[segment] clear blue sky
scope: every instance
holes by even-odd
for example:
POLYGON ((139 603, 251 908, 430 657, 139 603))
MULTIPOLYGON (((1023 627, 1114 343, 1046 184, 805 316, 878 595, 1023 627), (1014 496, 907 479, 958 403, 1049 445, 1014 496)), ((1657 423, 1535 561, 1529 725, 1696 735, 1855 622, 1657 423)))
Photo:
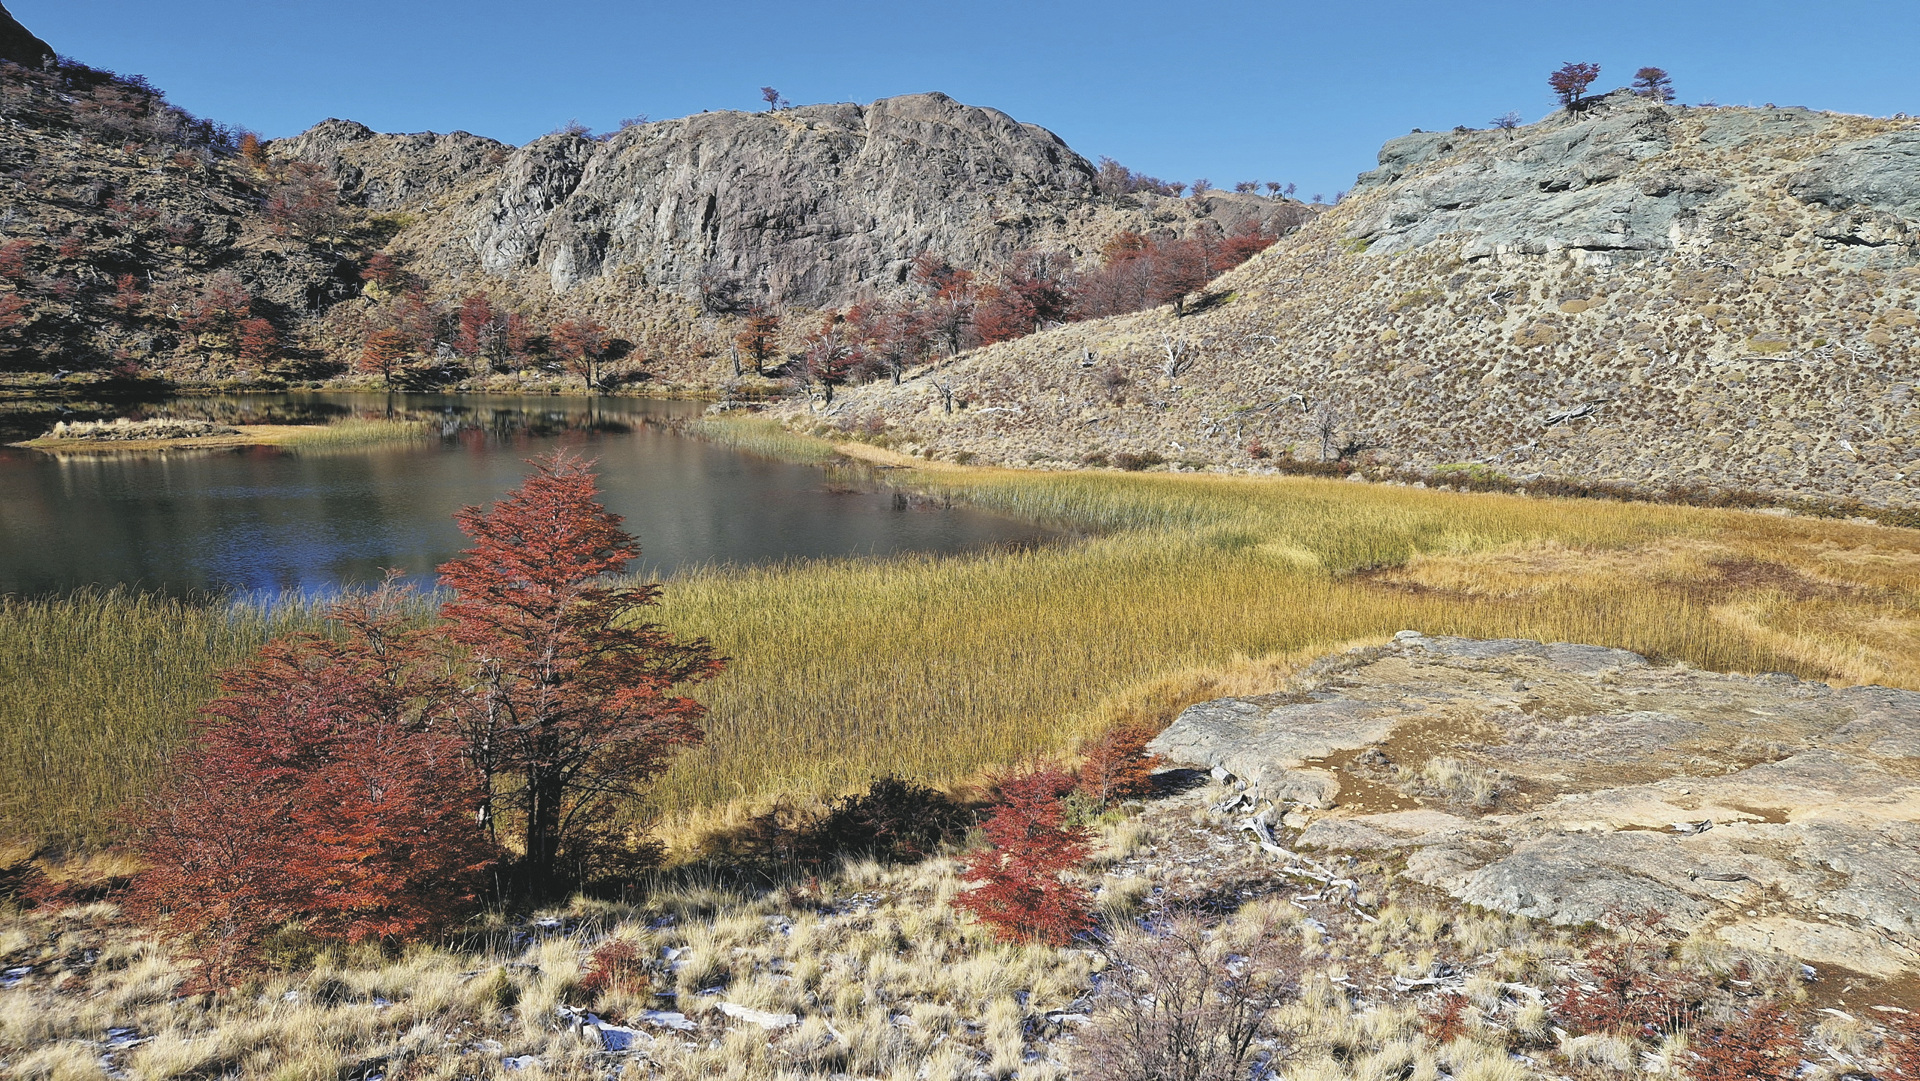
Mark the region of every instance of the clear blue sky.
POLYGON ((8 9, 58 51, 99 67, 146 75, 189 111, 282 137, 332 115, 390 131, 465 129, 518 144, 574 119, 600 130, 640 112, 658 119, 711 109, 757 109, 759 86, 773 84, 796 104, 853 101, 934 89, 1054 130, 1090 159, 1104 154, 1169 180, 1283 180, 1331 196, 1372 164, 1380 141, 1413 129, 1484 124, 1511 109, 1532 121, 1551 107, 1544 75, 1569 59, 1603 64, 1602 86, 1623 85, 1641 64, 1668 68, 1683 102, 1797 105, 1873 114, 1920 113, 1920 0, 1834 0, 1601 4, 1548 0, 1529 2, 1142 3, 1137 0, 989 0, 967 3, 588 0, 8 0, 8 9))

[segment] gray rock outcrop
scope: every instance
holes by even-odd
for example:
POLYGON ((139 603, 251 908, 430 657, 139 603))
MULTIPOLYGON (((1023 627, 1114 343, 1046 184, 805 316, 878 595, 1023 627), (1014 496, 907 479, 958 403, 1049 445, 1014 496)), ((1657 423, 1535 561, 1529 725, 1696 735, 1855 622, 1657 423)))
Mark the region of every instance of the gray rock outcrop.
POLYGON ((587 284, 641 284, 724 308, 764 301, 810 307, 841 304, 904 283, 914 256, 930 250, 966 267, 990 267, 1021 249, 1045 246, 1083 254, 1120 229, 1182 231, 1204 216, 1225 229, 1299 206, 1237 193, 1215 193, 1202 201, 1136 196, 1125 209, 1094 199, 1094 168, 1051 131, 932 92, 864 104, 816 105, 765 113, 723 111, 630 126, 601 138, 561 131, 516 148, 467 134, 380 135, 352 122, 330 120, 297 137, 273 143, 274 154, 325 164, 349 200, 378 211, 427 210, 453 218, 438 249, 425 254, 445 272, 466 261, 495 276, 537 275, 559 293, 587 284))
MULTIPOLYGON (((1832 124, 1830 116, 1801 108, 1754 110, 1685 110, 1618 91, 1576 113, 1562 112, 1494 141, 1484 133, 1416 133, 1387 142, 1380 153, 1378 168, 1361 176, 1353 192, 1382 194, 1376 205, 1354 222, 1347 235, 1387 253, 1417 248, 1449 235, 1463 239, 1466 259, 1567 253, 1608 262, 1624 253, 1662 252, 1706 245, 1718 224, 1750 198, 1689 153, 1676 153, 1678 126, 1686 124, 1688 150, 1740 148, 1818 136, 1832 124)), ((1920 143, 1907 132, 1835 148, 1816 159, 1792 192, 1802 199, 1842 210, 1858 205, 1908 218, 1920 217, 1920 143)))
POLYGON ((1627 651, 1516 640, 1479 641, 1401 633, 1391 645, 1322 660, 1289 693, 1191 706, 1153 745, 1157 753, 1235 776, 1250 804, 1283 813, 1304 847, 1405 855, 1408 876, 1472 904, 1565 924, 1597 920, 1609 910, 1661 909, 1675 927, 1881 977, 1920 970, 1920 694, 1880 687, 1833 688, 1780 675, 1750 677, 1655 665, 1627 651))

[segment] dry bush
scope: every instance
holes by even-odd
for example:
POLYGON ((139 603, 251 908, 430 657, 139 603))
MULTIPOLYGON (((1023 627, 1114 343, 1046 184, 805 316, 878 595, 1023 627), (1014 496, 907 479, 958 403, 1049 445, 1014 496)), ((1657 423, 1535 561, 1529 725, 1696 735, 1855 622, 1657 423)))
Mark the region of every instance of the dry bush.
POLYGON ((1800 1059, 1800 1044, 1798 1028, 1778 1003, 1765 1003, 1727 1022, 1694 1030, 1685 1068, 1690 1081, 1780 1081, 1797 1076, 1800 1059))
POLYGON ((1611 933, 1588 949, 1584 966, 1592 983, 1569 986, 1560 1003, 1560 1014, 1573 1027, 1583 1031, 1652 1038, 1675 1032, 1686 1026, 1696 1012, 1704 987, 1699 979, 1668 969, 1670 945, 1663 936, 1664 914, 1652 908, 1635 916, 1612 908, 1603 915, 1602 923, 1611 933))
POLYGON ((1296 938, 1263 920, 1235 935, 1227 928, 1210 930, 1193 917, 1182 916, 1145 930, 1128 929, 1114 934, 1107 951, 1113 963, 1099 991, 1092 1023, 1083 1031, 1076 1057, 1084 1075, 1117 1081, 1224 1081, 1246 1077, 1251 1064, 1267 1053, 1280 1058, 1292 1035, 1275 1024, 1273 1012, 1297 995, 1301 964, 1296 938))

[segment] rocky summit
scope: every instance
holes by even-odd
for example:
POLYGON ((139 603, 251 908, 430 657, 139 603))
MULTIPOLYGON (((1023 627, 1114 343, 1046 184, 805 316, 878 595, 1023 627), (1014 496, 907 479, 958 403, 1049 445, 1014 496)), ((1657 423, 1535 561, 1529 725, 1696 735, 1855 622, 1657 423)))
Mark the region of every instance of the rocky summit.
POLYGON ((1287 213, 1299 204, 1236 193, 1217 193, 1203 204, 1143 194, 1122 205, 1095 197, 1093 166, 1049 130, 935 92, 854 104, 815 105, 757 113, 721 111, 624 127, 602 136, 563 130, 517 148, 467 134, 384 135, 352 122, 332 120, 271 147, 276 156, 322 164, 350 202, 375 210, 414 215, 401 247, 438 276, 483 275, 515 284, 532 300, 560 293, 617 319, 646 319, 648 307, 670 303, 726 313, 754 304, 815 308, 845 305, 902 284, 916 255, 932 251, 962 266, 989 267, 1024 249, 1045 248, 1085 255, 1122 230, 1160 228, 1179 233, 1204 218, 1223 228, 1287 213))
POLYGON ((1277 851, 1290 830, 1296 847, 1403 857, 1406 876, 1474 905, 1568 925, 1657 909, 1676 930, 1711 932, 1739 947, 1776 949, 1812 962, 1887 978, 1920 966, 1920 693, 1870 686, 1835 688, 1782 675, 1739 676, 1653 663, 1635 653, 1593 646, 1435 637, 1407 631, 1385 645, 1328 657, 1274 695, 1209 701, 1186 709, 1152 746, 1171 760, 1204 766, 1232 782, 1243 826, 1277 851))
POLYGON ((1920 124, 1791 108, 1678 107, 1618 92, 1519 128, 1417 133, 1393 140, 1340 204, 1180 305, 1066 326, 964 355, 905 388, 875 387, 836 406, 854 424, 877 416, 918 434, 927 449, 1054 467, 1126 453, 1195 468, 1265 470, 1278 458, 1334 462, 1372 478, 1450 469, 1526 482, 1546 476, 1653 490, 1714 489, 1786 498, 1841 497, 1883 507, 1916 507, 1920 371, 1920 124), (947 391, 976 407, 947 412, 947 391))

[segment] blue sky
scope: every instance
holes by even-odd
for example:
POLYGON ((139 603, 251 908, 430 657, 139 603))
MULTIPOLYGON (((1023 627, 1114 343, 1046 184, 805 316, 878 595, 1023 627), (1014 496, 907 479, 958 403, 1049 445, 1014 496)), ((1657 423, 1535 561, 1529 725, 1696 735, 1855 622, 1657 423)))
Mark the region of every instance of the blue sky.
POLYGON ((1544 76, 1565 60, 1600 62, 1604 87, 1624 84, 1645 63, 1671 70, 1681 101, 1795 105, 1877 114, 1920 111, 1912 58, 1920 51, 1920 0, 1681 2, 1618 5, 1536 2, 1161 3, 1037 0, 960 3, 587 0, 328 0, 8 0, 13 14, 61 52, 114 71, 146 74, 189 111, 279 137, 333 115, 392 131, 464 129, 517 144, 574 119, 601 130, 639 112, 660 119, 708 109, 757 109, 759 86, 773 84, 795 103, 850 101, 935 89, 1052 129, 1090 159, 1104 154, 1169 180, 1284 180, 1331 197, 1371 164, 1381 141, 1412 129, 1480 125, 1512 109, 1532 121, 1552 107, 1544 76))

